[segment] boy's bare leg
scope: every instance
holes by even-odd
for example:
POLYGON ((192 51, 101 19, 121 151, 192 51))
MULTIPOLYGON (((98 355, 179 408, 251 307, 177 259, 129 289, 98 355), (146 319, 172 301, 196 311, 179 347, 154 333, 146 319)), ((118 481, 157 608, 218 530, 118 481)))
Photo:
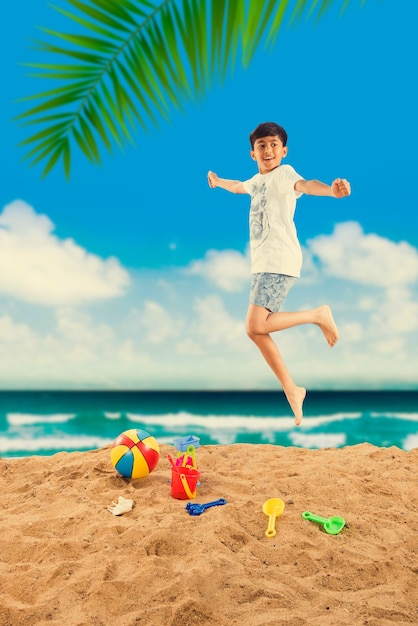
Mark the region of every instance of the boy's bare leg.
POLYGON ((337 343, 339 337, 338 330, 332 315, 331 310, 328 305, 323 305, 314 309, 304 311, 292 312, 281 312, 270 313, 267 309, 254 305, 250 305, 248 310, 247 321, 247 327, 251 333, 258 334, 266 334, 305 324, 313 324, 318 326, 322 331, 331 348, 337 343))
POLYGON ((322 331, 331 348, 338 341, 338 330, 329 307, 324 305, 312 310, 297 312, 282 312, 270 313, 267 309, 254 305, 249 305, 247 317, 247 331, 248 335, 258 347, 266 361, 282 385, 285 394, 295 416, 296 425, 301 424, 303 413, 303 404, 306 394, 306 389, 296 385, 290 375, 275 343, 268 333, 270 333, 300 325, 312 323, 318 326, 322 331))
POLYGON ((303 415, 303 404, 306 394, 306 389, 295 384, 289 373, 278 349, 272 338, 268 335, 255 335, 250 337, 260 350, 264 358, 280 382, 290 406, 295 416, 295 422, 297 426, 301 423, 303 415))

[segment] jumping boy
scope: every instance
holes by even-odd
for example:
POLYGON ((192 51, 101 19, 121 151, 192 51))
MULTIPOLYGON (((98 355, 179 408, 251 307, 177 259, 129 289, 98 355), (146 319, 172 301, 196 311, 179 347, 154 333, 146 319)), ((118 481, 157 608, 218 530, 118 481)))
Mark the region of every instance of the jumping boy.
POLYGON ((300 274, 302 263, 302 254, 294 222, 296 201, 302 194, 340 198, 350 195, 351 191, 349 181, 337 177, 330 186, 317 180, 305 180, 289 165, 281 165, 281 161, 288 153, 286 131, 274 122, 267 122, 259 125, 250 135, 251 157, 257 163, 259 173, 247 181, 222 179, 209 170, 208 181, 211 188, 219 187, 233 193, 251 195, 250 220, 251 275, 251 288, 246 323, 247 333, 257 346, 268 364, 280 382, 295 417, 296 426, 301 423, 303 415, 303 404, 306 394, 306 389, 295 384, 270 333, 305 324, 315 324, 321 329, 330 347, 334 346, 338 339, 338 330, 329 307, 325 305, 307 311, 289 312, 279 312, 282 302, 300 274))

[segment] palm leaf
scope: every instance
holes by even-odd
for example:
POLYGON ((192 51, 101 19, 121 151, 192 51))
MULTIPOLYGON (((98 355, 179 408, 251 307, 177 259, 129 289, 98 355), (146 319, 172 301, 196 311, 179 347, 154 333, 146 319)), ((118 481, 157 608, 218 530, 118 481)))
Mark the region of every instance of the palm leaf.
MULTIPOLYGON (((234 68, 239 53, 243 66, 248 65, 262 43, 272 46, 287 15, 289 21, 299 21, 303 16, 320 18, 334 0, 144 0, 66 0, 68 8, 52 7, 68 20, 68 31, 76 26, 77 32, 62 33, 51 29, 41 28, 48 41, 35 41, 35 50, 51 57, 51 62, 26 64, 37 79, 46 78, 55 83, 56 87, 19 100, 25 103, 37 101, 15 118, 21 123, 31 127, 36 124, 38 130, 19 145, 31 147, 25 158, 33 165, 45 161, 43 175, 47 175, 61 158, 66 176, 70 176, 73 148, 77 148, 93 163, 100 164, 100 152, 103 147, 110 151, 115 144, 122 148, 127 141, 133 142, 133 132, 137 124, 145 129, 158 123, 158 118, 168 119, 173 108, 181 109, 187 99, 204 97, 216 78, 222 82, 234 68)), ((344 10, 351 0, 341 0, 344 10)))

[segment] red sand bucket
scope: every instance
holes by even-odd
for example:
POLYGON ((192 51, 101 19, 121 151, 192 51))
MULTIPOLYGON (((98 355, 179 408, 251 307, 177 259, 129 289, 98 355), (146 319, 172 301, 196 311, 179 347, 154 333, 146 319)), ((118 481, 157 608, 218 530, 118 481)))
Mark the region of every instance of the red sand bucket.
POLYGON ((171 494, 173 498, 184 500, 187 499, 194 499, 196 496, 196 487, 200 477, 200 472, 197 470, 192 468, 179 466, 172 466, 171 494))

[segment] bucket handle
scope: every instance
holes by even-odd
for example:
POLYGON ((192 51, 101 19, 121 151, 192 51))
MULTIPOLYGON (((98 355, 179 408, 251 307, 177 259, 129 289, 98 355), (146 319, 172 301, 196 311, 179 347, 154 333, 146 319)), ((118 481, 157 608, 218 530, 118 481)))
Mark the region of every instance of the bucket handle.
POLYGON ((185 475, 181 473, 180 475, 180 479, 182 483, 185 492, 189 499, 194 499, 196 496, 196 489, 193 493, 190 489, 187 479, 185 475))

